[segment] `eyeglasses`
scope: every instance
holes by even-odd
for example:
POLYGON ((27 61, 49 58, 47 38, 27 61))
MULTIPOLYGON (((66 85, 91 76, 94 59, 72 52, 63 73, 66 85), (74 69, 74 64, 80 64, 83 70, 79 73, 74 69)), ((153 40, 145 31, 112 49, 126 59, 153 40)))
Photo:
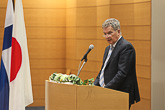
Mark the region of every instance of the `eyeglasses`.
POLYGON ((107 33, 104 33, 103 37, 109 37, 113 35, 115 31, 111 32, 113 31, 111 31, 107 33))

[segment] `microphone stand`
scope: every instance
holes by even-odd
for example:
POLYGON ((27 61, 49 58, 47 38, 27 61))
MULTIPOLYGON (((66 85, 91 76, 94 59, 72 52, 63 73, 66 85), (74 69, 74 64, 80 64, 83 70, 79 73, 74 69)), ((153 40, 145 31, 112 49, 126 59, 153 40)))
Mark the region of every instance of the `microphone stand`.
POLYGON ((84 61, 80 69, 80 65, 83 59, 81 60, 79 66, 77 75, 78 77, 82 69, 87 61, 87 56, 85 56, 84 59, 84 61))

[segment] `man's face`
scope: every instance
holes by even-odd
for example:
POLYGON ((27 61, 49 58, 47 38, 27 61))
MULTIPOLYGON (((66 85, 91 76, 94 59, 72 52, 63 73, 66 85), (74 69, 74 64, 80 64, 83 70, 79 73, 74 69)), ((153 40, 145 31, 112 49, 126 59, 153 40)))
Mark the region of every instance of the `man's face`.
POLYGON ((118 30, 114 31, 112 27, 110 26, 106 28, 103 28, 104 37, 105 37, 108 43, 113 45, 113 43, 114 45, 119 38, 120 36, 120 30, 118 30))

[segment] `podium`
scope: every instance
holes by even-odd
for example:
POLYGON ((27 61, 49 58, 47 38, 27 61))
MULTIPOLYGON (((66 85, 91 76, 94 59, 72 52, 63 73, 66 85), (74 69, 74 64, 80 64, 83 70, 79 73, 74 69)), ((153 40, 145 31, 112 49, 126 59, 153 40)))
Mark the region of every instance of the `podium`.
POLYGON ((129 110, 129 94, 127 93, 122 92, 105 88, 97 87, 99 86, 77 85, 73 85, 56 83, 46 80, 45 83, 45 110, 129 110))

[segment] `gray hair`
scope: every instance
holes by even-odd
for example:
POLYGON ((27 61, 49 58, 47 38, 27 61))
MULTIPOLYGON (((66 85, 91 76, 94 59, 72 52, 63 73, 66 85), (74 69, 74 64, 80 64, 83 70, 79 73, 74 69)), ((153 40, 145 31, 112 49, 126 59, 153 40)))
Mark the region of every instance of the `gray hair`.
POLYGON ((111 18, 106 20, 105 20, 103 24, 102 23, 102 28, 106 28, 110 26, 114 29, 115 32, 116 30, 120 29, 120 23, 117 19, 113 18, 111 18))

